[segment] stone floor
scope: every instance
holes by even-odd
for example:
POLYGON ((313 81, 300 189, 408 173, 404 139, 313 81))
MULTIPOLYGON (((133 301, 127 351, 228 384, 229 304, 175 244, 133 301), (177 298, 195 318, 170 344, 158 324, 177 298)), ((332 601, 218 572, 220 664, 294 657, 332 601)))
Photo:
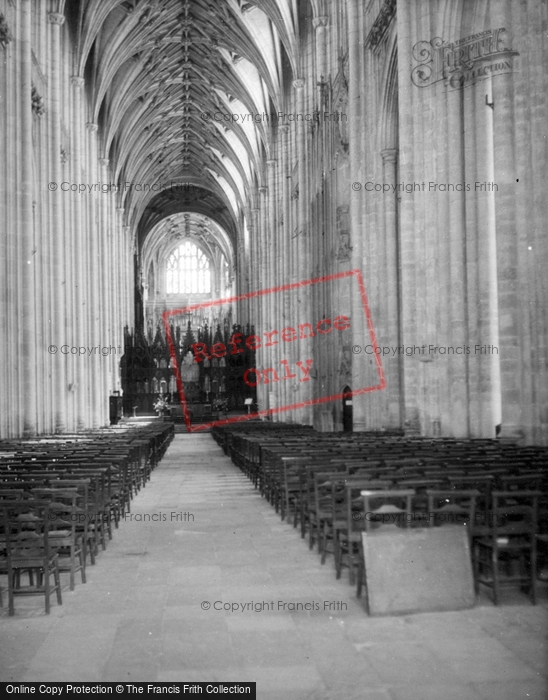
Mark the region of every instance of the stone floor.
POLYGON ((486 596, 473 610, 368 619, 346 578, 336 581, 330 560, 323 567, 292 527, 282 521, 208 435, 177 435, 147 487, 132 502, 132 519, 124 522, 96 565, 88 568, 88 582, 71 592, 65 587, 62 607, 53 602, 51 616, 44 615, 41 598, 16 599, 16 617, 9 618, 4 608, 0 617, 0 681, 256 681, 260 700, 512 700, 545 700, 548 696, 548 593, 542 589, 540 604, 533 608, 521 593, 506 592, 504 605, 496 609, 486 596), (316 604, 321 610, 291 611, 294 603, 316 604), (224 604, 251 604, 244 610, 214 610, 224 604), (156 516, 157 521, 145 522, 138 515, 156 516))

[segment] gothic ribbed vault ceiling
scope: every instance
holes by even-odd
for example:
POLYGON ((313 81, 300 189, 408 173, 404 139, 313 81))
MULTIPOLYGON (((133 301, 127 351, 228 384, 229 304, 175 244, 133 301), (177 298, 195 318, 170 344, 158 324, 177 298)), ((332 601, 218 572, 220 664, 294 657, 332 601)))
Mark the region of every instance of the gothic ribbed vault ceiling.
MULTIPOLYGON (((126 223, 137 231, 140 245, 163 218, 189 210, 209 217, 227 232, 234 246, 252 190, 262 183, 261 164, 270 155, 269 122, 242 116, 282 111, 292 79, 298 77, 299 15, 296 0, 85 0, 70 2, 66 3, 69 23, 75 33, 79 60, 76 73, 84 78, 93 112, 91 121, 99 124, 102 156, 108 159, 114 176, 121 185, 126 223), (145 184, 166 187, 160 191, 141 187, 145 184)), ((319 11, 314 2, 305 4, 299 12, 319 11)))

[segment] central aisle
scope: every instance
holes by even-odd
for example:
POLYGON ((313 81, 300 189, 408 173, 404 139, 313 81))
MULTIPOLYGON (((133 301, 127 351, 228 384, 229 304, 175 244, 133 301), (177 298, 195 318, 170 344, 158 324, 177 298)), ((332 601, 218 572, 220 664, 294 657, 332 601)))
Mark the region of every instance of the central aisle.
POLYGON ((331 559, 322 567, 316 552, 310 552, 296 530, 281 519, 208 435, 177 435, 149 483, 132 502, 132 515, 122 524, 95 567, 88 567, 88 583, 64 594, 64 605, 52 607, 52 615, 1 619, 9 643, 0 654, 3 681, 257 681, 259 700, 389 700, 545 698, 546 607, 525 605, 494 608, 490 603, 466 612, 369 619, 344 576, 336 582, 331 559), (291 610, 299 603, 306 603, 313 611, 291 610), (234 611, 213 608, 235 605, 234 611))

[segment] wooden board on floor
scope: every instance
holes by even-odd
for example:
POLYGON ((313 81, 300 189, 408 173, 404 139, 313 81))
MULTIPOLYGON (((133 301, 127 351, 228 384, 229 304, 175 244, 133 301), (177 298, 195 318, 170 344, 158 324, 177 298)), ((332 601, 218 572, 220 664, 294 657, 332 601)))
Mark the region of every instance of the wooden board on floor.
POLYGON ((475 601, 473 577, 468 537, 465 526, 448 526, 432 528, 408 529, 382 527, 380 531, 362 535, 364 549, 369 615, 386 615, 433 611, 457 610, 472 607, 475 601))

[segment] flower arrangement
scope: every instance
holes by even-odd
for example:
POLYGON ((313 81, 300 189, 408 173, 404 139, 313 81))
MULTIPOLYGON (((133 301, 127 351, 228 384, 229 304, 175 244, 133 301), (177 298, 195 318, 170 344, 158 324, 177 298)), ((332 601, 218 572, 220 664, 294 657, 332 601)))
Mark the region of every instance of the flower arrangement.
POLYGON ((168 403, 166 399, 162 396, 160 395, 156 401, 153 406, 154 410, 160 415, 168 408, 168 403))

